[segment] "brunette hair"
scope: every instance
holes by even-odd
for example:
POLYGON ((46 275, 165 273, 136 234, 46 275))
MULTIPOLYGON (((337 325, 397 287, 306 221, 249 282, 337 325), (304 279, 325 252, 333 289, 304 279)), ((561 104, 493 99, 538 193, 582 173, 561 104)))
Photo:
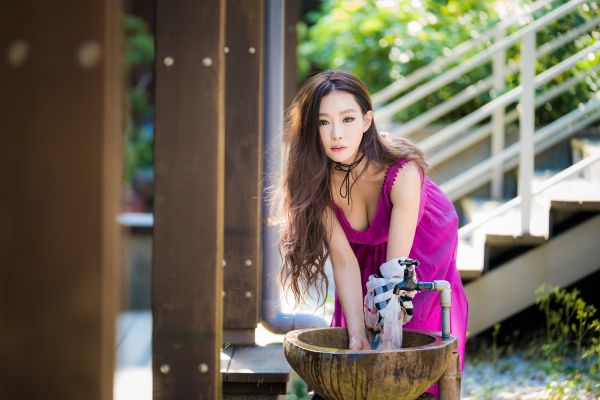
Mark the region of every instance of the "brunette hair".
MULTIPOLYGON (((347 72, 338 70, 327 70, 314 75, 307 80, 297 93, 291 105, 286 111, 283 135, 285 149, 284 166, 275 192, 272 212, 280 232, 280 251, 283 261, 280 277, 283 287, 291 289, 297 304, 302 300, 310 287, 315 285, 324 303, 329 284, 324 268, 329 252, 326 238, 330 238, 331 232, 326 232, 323 220, 326 209, 332 201, 330 173, 332 162, 327 156, 322 146, 318 124, 321 99, 333 91, 342 91, 352 94, 364 114, 373 109, 366 85, 358 78, 347 72), (325 282, 325 293, 321 290, 325 282)), ((378 134, 374 119, 362 138, 359 148, 366 158, 366 164, 358 176, 365 172, 372 161, 386 167, 400 159, 414 160, 424 172, 427 168, 423 152, 406 139, 378 134)))

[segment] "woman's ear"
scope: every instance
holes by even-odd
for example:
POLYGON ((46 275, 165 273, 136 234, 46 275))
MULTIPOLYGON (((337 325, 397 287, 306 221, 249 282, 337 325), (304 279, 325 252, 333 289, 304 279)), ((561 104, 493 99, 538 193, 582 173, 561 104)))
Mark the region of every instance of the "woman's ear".
POLYGON ((373 117, 373 113, 372 110, 370 110, 366 112, 363 117, 363 133, 364 133, 370 128, 372 121, 373 117))

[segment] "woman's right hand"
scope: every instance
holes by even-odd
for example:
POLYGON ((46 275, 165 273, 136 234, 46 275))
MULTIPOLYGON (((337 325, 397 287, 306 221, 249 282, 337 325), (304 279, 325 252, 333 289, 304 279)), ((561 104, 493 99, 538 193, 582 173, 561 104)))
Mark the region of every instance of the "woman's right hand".
POLYGON ((364 335, 360 335, 350 336, 350 340, 349 349, 354 350, 370 350, 371 346, 365 335, 363 334, 364 335))

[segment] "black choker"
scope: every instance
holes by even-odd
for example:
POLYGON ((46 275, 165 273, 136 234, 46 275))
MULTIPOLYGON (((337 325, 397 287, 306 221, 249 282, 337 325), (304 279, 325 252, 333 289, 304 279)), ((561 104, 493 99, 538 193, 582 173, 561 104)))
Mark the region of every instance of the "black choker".
POLYGON ((350 205, 350 191, 355 182, 350 185, 350 175, 352 170, 361 162, 364 157, 364 153, 358 160, 353 162, 350 164, 346 164, 338 162, 334 162, 335 164, 335 170, 341 171, 346 173, 339 191, 341 198, 347 198, 348 205, 350 205), (341 192, 345 185, 345 193, 341 192))

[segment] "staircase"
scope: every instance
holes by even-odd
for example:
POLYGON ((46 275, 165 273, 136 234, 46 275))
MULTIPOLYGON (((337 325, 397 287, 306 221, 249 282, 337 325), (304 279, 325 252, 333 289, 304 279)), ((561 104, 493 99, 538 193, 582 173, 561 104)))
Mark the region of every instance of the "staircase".
POLYGON ((555 1, 539 0, 521 13, 504 20, 488 32, 453 49, 448 54, 373 95, 378 123, 394 134, 412 138, 427 154, 432 170, 432 175, 455 204, 464 223, 460 229, 457 263, 469 300, 469 335, 475 335, 533 304, 535 289, 544 283, 565 287, 600 269, 600 131, 596 128, 600 115, 600 90, 573 106, 572 110, 546 126, 534 126, 536 109, 585 81, 596 80, 600 62, 588 62, 586 68, 581 67, 583 60, 598 61, 599 39, 536 76, 535 63, 537 59, 589 34, 597 39, 600 16, 596 12, 582 24, 547 43, 538 43, 537 33, 560 19, 590 8, 584 0, 555 1), (442 88, 482 64, 493 61, 493 76, 475 83, 449 100, 402 124, 394 124, 391 119, 394 114, 442 88), (440 118, 488 89, 498 94, 486 105, 455 122, 437 129, 440 118), (521 86, 507 89, 504 84, 506 75, 520 70, 521 86), (517 43, 521 44, 519 61, 507 60, 507 49, 517 43), (482 49, 462 64, 445 69, 464 54, 473 53, 473 49, 482 49), (565 77, 576 65, 579 73, 565 77))

